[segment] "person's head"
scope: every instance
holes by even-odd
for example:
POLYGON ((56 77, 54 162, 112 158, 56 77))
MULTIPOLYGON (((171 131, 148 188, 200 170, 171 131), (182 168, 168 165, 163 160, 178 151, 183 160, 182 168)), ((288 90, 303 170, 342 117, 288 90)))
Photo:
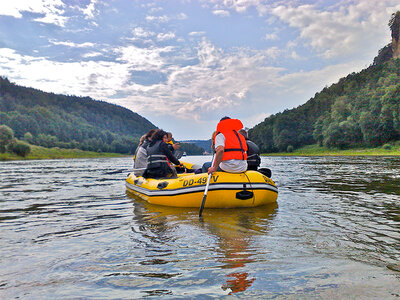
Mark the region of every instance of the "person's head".
POLYGON ((156 130, 157 129, 152 129, 148 131, 145 135, 145 137, 147 140, 151 140, 151 138, 153 134, 156 130))
POLYGON ((167 136, 168 142, 172 141, 172 133, 171 132, 167 132, 167 136))
POLYGON ((220 122, 228 119, 232 119, 231 118, 226 116, 222 118, 221 117, 220 122))
POLYGON ((151 137, 152 142, 155 142, 160 140, 166 142, 167 142, 167 134, 164 130, 160 129, 159 129, 155 130, 155 131, 151 137))
POLYGON ((156 129, 151 129, 153 130, 149 130, 146 134, 142 135, 139 141, 139 146, 143 144, 146 140, 150 141, 151 139, 152 134, 154 133, 156 129))
POLYGON ((244 136, 244 137, 247 141, 248 138, 248 135, 246 130, 242 129, 241 129, 237 132, 244 136))

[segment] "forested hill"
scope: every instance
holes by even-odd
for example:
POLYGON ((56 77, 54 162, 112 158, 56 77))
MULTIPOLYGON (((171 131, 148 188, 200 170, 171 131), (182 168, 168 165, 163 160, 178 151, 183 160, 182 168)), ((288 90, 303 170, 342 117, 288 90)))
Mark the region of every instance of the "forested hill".
POLYGON ((133 153, 140 136, 156 126, 136 113, 122 107, 102 101, 97 101, 87 97, 82 97, 59 95, 44 92, 36 89, 23 87, 10 82, 7 78, 0 77, 0 125, 4 124, 12 128, 16 137, 20 139, 24 137, 31 143, 47 147, 77 148, 85 150, 108 152, 133 153))
POLYGON ((400 11, 393 15, 389 25, 392 30, 393 42, 380 50, 372 65, 358 73, 353 73, 324 89, 304 104, 296 108, 270 116, 249 131, 249 137, 260 146, 262 152, 288 151, 305 145, 317 143, 328 147, 349 148, 359 146, 373 147, 400 140, 400 60, 399 31, 392 27, 400 28, 400 11))

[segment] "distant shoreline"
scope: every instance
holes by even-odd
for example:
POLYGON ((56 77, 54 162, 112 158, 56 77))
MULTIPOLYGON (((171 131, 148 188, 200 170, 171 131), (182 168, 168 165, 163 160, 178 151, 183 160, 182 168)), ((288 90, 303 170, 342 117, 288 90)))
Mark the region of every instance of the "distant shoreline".
POLYGON ((341 150, 342 149, 332 149, 324 147, 320 147, 317 145, 310 145, 302 147, 298 149, 293 150, 293 152, 266 153, 260 154, 263 156, 400 156, 400 146, 398 143, 394 145, 390 145, 390 150, 387 145, 385 149, 382 145, 382 147, 372 148, 357 148, 341 150))
POLYGON ((51 148, 47 148, 31 145, 31 151, 26 157, 22 157, 17 155, 13 153, 0 153, 0 162, 8 161, 23 160, 32 160, 55 159, 63 159, 86 158, 103 158, 124 157, 129 155, 116 153, 98 152, 86 151, 78 149, 67 149, 55 147, 51 148))
MULTIPOLYGON (((25 157, 18 156, 13 153, 0 153, 0 162, 8 161, 25 160, 61 159, 92 158, 107 158, 131 156, 131 155, 115 153, 99 152, 86 151, 78 149, 67 149, 55 147, 51 148, 47 148, 31 145, 31 153, 25 157)), ((284 156, 400 156, 400 145, 395 145, 391 146, 391 149, 386 149, 382 147, 372 148, 361 148, 341 150, 339 149, 331 149, 323 147, 319 147, 318 145, 310 145, 297 149, 292 152, 264 153, 260 155, 265 157, 284 156)))

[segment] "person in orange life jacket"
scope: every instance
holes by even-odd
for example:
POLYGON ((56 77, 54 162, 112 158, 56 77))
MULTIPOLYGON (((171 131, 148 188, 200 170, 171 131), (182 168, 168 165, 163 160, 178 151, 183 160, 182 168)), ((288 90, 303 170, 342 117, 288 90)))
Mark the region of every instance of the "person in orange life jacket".
POLYGON ((261 161, 260 154, 260 150, 258 146, 255 143, 248 139, 248 135, 246 131, 242 129, 238 131, 240 132, 238 133, 242 134, 245 138, 248 150, 247 151, 247 156, 248 170, 253 170, 257 171, 257 170, 260 165, 261 161))
POLYGON ((169 149, 166 143, 168 141, 166 132, 162 130, 158 129, 154 133, 151 138, 151 141, 147 147, 148 162, 147 167, 142 177, 149 178, 171 178, 176 176, 176 172, 171 167, 169 161, 177 165, 181 165, 178 159, 177 160, 169 149))
POLYGON ((173 143, 172 138, 172 134, 171 132, 167 132, 167 143, 168 147, 173 154, 175 150, 179 149, 180 146, 179 143, 173 143))
POLYGON ((217 133, 214 139, 215 151, 216 151, 213 165, 208 170, 208 174, 213 173, 219 170, 232 173, 239 173, 247 171, 247 147, 245 139, 238 131, 244 127, 241 121, 237 119, 232 119, 228 117, 224 117, 219 122, 216 129, 217 133))

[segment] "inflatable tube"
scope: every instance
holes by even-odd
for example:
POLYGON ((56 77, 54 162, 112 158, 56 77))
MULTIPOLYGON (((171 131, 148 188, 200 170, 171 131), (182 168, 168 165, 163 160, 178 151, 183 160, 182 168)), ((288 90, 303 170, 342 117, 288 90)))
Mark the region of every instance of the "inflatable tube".
MULTIPOLYGON (((211 208, 255 207, 275 203, 277 199, 278 190, 274 182, 266 176, 256 171, 247 171, 247 172, 236 174, 224 172, 216 172, 212 174, 205 207, 211 208)), ((146 179, 142 177, 136 177, 132 172, 126 180, 126 191, 152 204, 176 207, 200 207, 208 176, 207 173, 196 174, 190 173, 178 174, 178 178, 172 179, 146 179)))

